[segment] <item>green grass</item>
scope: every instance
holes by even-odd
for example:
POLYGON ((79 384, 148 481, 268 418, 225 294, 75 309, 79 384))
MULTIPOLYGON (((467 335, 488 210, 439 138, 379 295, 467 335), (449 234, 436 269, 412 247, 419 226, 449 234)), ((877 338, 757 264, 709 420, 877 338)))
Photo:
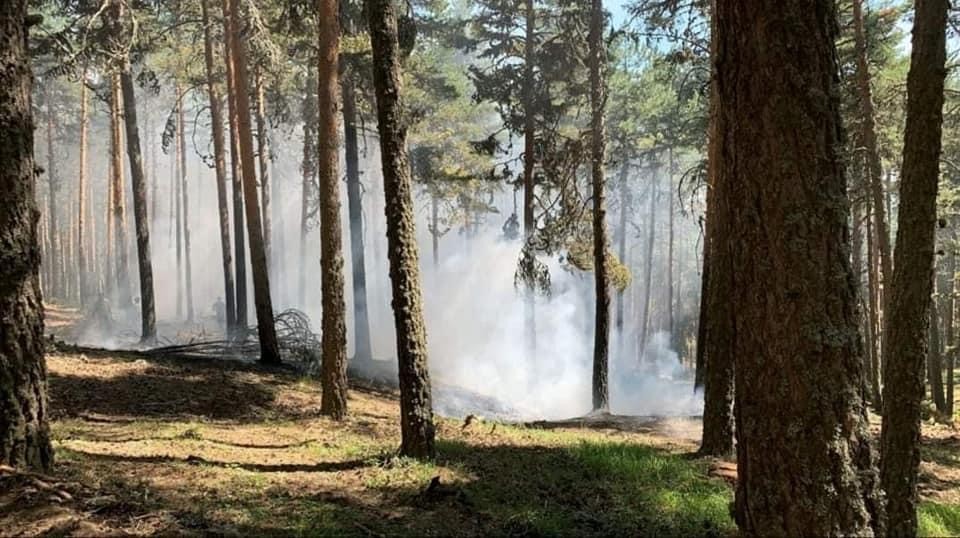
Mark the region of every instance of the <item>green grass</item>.
POLYGON ((941 504, 930 502, 922 502, 918 511, 919 525, 919 535, 930 537, 953 536, 960 536, 960 506, 941 504))

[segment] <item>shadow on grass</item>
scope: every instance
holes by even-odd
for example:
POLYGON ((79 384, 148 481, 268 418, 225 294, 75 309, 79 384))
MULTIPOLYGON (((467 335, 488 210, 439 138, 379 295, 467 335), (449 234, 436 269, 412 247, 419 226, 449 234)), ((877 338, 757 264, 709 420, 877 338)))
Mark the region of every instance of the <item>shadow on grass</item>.
POLYGON ((263 464, 219 461, 207 459, 199 456, 191 455, 185 458, 170 456, 141 456, 118 454, 107 454, 90 452, 74 449, 68 449, 74 454, 89 460, 99 462, 113 462, 129 464, 173 464, 182 463, 196 465, 202 465, 243 470, 262 473, 309 472, 335 472, 359 469, 373 464, 369 459, 359 459, 346 461, 320 462, 313 464, 263 464))

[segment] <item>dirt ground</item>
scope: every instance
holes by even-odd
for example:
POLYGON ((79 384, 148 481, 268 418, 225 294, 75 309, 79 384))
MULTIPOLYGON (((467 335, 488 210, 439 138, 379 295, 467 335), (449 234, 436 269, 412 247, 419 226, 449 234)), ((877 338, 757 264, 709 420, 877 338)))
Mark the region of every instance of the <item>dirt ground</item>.
MULTIPOLYGON (((223 360, 147 359, 118 352, 53 352, 48 355, 50 414, 57 462, 50 476, 24 474, 0 466, 0 534, 20 536, 49 535, 358 535, 577 535, 721 536, 734 532, 727 512, 736 471, 733 463, 692 459, 699 434, 699 422, 691 419, 645 419, 603 416, 556 422, 514 425, 480 420, 438 420, 438 461, 424 464, 394 456, 399 442, 397 398, 392 390, 354 384, 349 398, 349 417, 340 424, 319 416, 319 386, 294 372, 223 360)), ((926 423, 923 437, 922 494, 927 501, 953 506, 960 505, 960 434, 954 427, 926 423)))

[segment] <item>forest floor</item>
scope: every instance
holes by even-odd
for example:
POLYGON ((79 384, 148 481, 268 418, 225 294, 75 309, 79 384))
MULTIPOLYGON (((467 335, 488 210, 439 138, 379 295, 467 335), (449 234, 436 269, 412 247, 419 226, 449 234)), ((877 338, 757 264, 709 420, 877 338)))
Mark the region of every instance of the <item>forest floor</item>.
MULTIPOLYGON (((565 535, 728 536, 736 530, 729 513, 735 469, 734 463, 693 458, 700 426, 689 419, 583 420, 522 425, 473 420, 438 419, 438 459, 427 464, 395 456, 399 440, 397 396, 394 391, 354 385, 349 401, 350 417, 340 424, 319 416, 320 385, 293 372, 233 361, 148 359, 119 352, 88 353, 54 352, 48 355, 50 413, 57 463, 50 476, 22 474, 0 466, 0 527, 5 535, 167 535, 171 534, 282 535, 565 535)), ((949 426, 927 424, 923 432, 921 533, 930 536, 960 535, 960 433, 949 426)))

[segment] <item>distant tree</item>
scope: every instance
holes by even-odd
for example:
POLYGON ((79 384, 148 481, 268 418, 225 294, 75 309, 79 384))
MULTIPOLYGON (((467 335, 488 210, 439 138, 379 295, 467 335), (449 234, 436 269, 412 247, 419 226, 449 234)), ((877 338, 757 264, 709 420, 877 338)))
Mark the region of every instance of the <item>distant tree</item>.
POLYGON ((338 81, 340 32, 338 0, 317 0, 319 47, 317 77, 318 81, 319 127, 318 131, 319 211, 321 246, 322 330, 322 369, 321 373, 322 391, 321 412, 336 419, 343 419, 347 411, 347 353, 342 246, 342 234, 340 214, 340 197, 338 101, 339 87, 338 81))
POLYGON ((0 464, 40 471, 48 471, 54 462, 47 419, 46 378, 43 338, 43 303, 39 280, 40 255, 36 219, 38 209, 35 199, 36 173, 33 155, 34 129, 31 106, 31 74, 27 52, 28 17, 26 0, 13 0, 0 3, 0 61, 5 67, 0 73, 0 129, 5 139, 0 148, 0 188, 4 194, 4 201, 0 206, 0 234, 4 246, 0 251, 0 317, 0 464))
POLYGON ((731 310, 735 363, 738 475, 735 514, 740 530, 747 536, 789 535, 810 536, 882 534, 880 510, 862 391, 863 367, 856 314, 856 292, 850 268, 845 180, 839 150, 843 141, 839 113, 835 40, 836 16, 834 1, 765 0, 751 3, 716 0, 716 122, 714 133, 721 157, 714 177, 720 221, 727 226, 714 248, 726 250, 735 273, 728 298, 737 307, 731 310))
POLYGON ((885 324, 883 422, 881 436, 881 482, 887 497, 888 532, 890 536, 917 536, 917 485, 920 457, 921 402, 924 396, 924 369, 933 278, 933 267, 937 213, 936 206, 941 149, 946 51, 946 32, 949 3, 945 0, 923 0, 916 3, 910 69, 907 80, 907 104, 896 250, 885 324))
POLYGON ((401 51, 398 41, 398 19, 394 0, 366 0, 366 11, 373 53, 373 70, 386 206, 387 235, 393 300, 401 398, 401 455, 423 458, 433 457, 435 452, 431 389, 427 358, 426 329, 424 323, 419 270, 419 257, 416 240, 410 168, 406 147, 406 122, 401 106, 401 51))

